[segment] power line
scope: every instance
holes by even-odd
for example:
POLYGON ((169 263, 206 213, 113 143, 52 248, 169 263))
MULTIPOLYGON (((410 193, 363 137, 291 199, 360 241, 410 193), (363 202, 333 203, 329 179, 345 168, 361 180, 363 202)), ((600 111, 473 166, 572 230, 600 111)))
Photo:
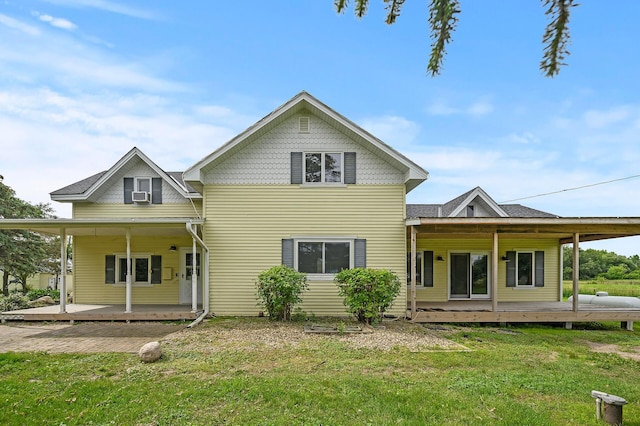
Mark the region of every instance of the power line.
POLYGON ((534 198, 566 192, 571 191, 583 189, 596 186, 603 185, 615 182, 627 180, 640 177, 640 175, 634 175, 630 176, 611 180, 592 184, 576 187, 564 189, 556 191, 530 196, 509 200, 501 202, 501 204, 506 203, 534 198))

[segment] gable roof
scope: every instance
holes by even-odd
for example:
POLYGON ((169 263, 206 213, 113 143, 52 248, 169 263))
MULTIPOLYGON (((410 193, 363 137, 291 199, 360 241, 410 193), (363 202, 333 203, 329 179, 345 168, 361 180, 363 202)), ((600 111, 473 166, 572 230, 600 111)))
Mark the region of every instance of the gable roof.
POLYGON ((178 172, 173 172, 167 173, 159 167, 152 161, 138 148, 134 147, 109 169, 96 174, 50 193, 51 199, 55 201, 67 202, 80 201, 91 201, 91 197, 97 194, 100 188, 114 176, 124 167, 132 161, 137 158, 144 162, 172 187, 186 198, 200 198, 201 196, 191 187, 185 184, 182 178, 182 173, 178 172))
POLYGON ((470 204, 480 200, 499 217, 512 218, 559 218, 559 216, 531 208, 518 204, 497 204, 481 187, 477 187, 443 204, 407 204, 406 209, 406 214, 407 218, 443 218, 456 217, 470 204))
POLYGON ((337 129, 353 140, 366 145, 369 150, 383 158, 392 165, 405 173, 405 180, 406 192, 410 191, 429 177, 429 173, 409 159, 342 115, 338 113, 305 91, 302 91, 279 107, 185 171, 184 180, 198 190, 202 191, 202 174, 207 171, 241 149, 241 147, 259 137, 288 118, 303 110, 307 110, 330 123, 337 129))

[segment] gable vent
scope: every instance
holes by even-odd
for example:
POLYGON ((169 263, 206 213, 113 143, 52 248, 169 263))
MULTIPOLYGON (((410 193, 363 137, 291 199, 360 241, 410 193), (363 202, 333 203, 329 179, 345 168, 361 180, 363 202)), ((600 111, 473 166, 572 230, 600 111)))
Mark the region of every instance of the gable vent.
POLYGON ((308 116, 301 116, 299 119, 299 133, 309 133, 310 131, 310 120, 308 116))

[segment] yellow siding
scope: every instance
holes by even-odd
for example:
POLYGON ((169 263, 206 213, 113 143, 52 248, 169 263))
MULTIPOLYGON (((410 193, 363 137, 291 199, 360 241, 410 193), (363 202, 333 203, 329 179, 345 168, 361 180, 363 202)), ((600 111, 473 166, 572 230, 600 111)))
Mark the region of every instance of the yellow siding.
MULTIPOLYGON (((345 237, 363 238, 367 240, 367 267, 391 269, 397 273, 401 280, 405 279, 405 253, 404 198, 405 190, 403 185, 352 185, 335 188, 325 187, 306 187, 298 185, 206 185, 205 190, 205 207, 207 214, 204 230, 205 241, 211 252, 210 279, 212 312, 221 315, 256 315, 261 309, 257 304, 255 282, 260 272, 281 263, 281 241, 292 236, 345 237)), ((304 294, 303 310, 318 315, 342 315, 346 312, 333 281, 310 281, 310 290, 304 294)), ((403 285, 402 291, 391 311, 396 314, 405 313, 406 291, 403 285)))
MULTIPOLYGON (((505 256, 506 251, 523 250, 543 250, 545 254, 545 274, 544 287, 524 288, 516 288, 506 287, 506 262, 500 260, 498 267, 498 301, 559 301, 559 247, 557 239, 515 239, 499 238, 499 257, 505 256)), ((470 239, 442 238, 434 239, 424 236, 418 236, 417 251, 433 250, 434 254, 434 286, 429 288, 417 287, 417 300, 427 302, 444 302, 448 301, 449 271, 448 253, 452 251, 480 251, 492 253, 493 245, 493 237, 470 239), (442 256, 446 261, 436 261, 436 256, 442 256)), ((410 246, 406 249, 410 252, 410 246)))
POLYGON ((197 217, 202 215, 202 200, 194 200, 194 206, 190 203, 145 205, 135 205, 96 203, 73 203, 73 218, 129 218, 152 217, 197 217))
MULTIPOLYGON (((75 287, 74 303, 99 304, 125 304, 125 286, 121 284, 105 284, 105 254, 126 253, 126 239, 122 237, 97 237, 75 236, 74 241, 74 280, 80 284, 75 287)), ((132 304, 179 304, 179 279, 176 275, 179 271, 179 251, 169 251, 168 248, 173 244, 180 246, 191 247, 191 238, 187 237, 132 237, 131 242, 131 254, 142 253, 162 256, 162 267, 173 267, 173 279, 163 281, 150 287, 132 287, 132 304)))

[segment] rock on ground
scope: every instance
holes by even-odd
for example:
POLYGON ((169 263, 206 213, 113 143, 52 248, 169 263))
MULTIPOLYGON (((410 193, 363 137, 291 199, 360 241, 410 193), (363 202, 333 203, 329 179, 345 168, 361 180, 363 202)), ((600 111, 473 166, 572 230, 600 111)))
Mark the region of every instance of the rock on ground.
POLYGON ((142 346, 139 351, 139 356, 142 362, 149 363, 157 361, 161 356, 161 350, 159 342, 155 341, 156 342, 150 342, 142 346))

